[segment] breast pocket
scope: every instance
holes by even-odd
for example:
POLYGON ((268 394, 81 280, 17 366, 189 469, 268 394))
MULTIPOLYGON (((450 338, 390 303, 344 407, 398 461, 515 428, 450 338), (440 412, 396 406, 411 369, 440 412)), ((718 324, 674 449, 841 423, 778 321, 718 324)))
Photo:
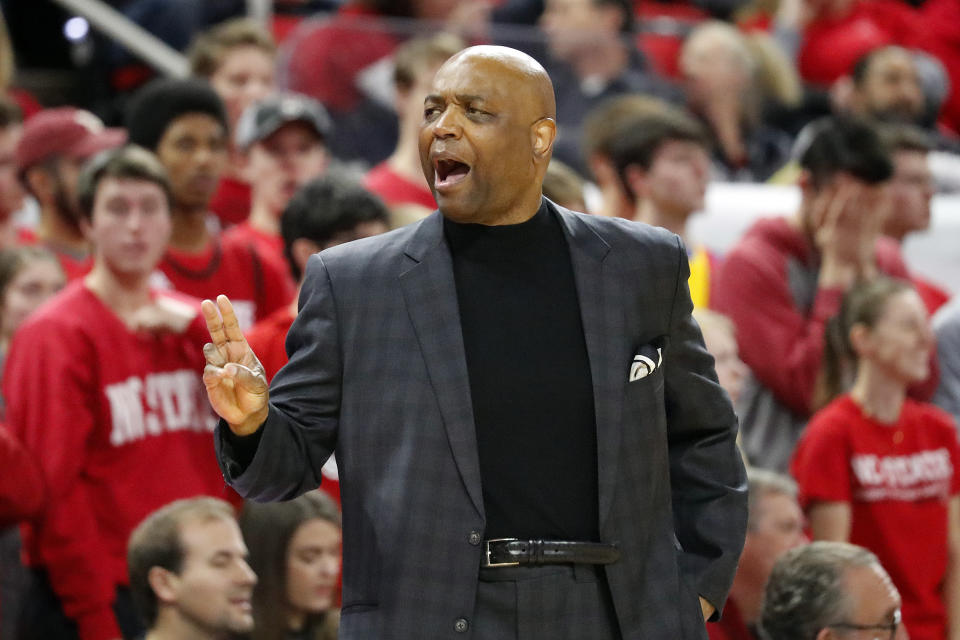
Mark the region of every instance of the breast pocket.
POLYGON ((647 386, 662 387, 663 381, 663 369, 667 354, 669 342, 667 336, 661 336, 636 348, 629 366, 628 377, 628 392, 633 387, 641 388, 647 386))

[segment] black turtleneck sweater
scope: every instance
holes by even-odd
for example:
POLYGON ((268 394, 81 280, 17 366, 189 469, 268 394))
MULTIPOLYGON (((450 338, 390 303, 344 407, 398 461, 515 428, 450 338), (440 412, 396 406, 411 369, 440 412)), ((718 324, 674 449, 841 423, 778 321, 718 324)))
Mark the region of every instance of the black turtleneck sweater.
POLYGON ((592 381, 570 253, 558 218, 544 204, 532 219, 517 225, 489 226, 444 221, 444 232, 451 250, 475 422, 486 522, 485 538, 509 537, 575 540, 598 540, 598 502, 596 428, 592 381))

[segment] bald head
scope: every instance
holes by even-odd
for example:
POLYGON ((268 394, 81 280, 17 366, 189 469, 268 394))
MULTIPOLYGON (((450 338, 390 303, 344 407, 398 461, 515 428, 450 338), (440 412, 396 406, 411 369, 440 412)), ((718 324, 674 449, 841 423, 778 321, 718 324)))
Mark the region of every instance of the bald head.
POLYGON ((452 220, 485 224, 513 224, 531 218, 540 206, 542 182, 549 162, 556 133, 554 92, 551 81, 542 66, 531 57, 517 50, 498 46, 478 46, 465 49, 448 59, 435 74, 432 89, 425 99, 419 142, 422 167, 443 214, 452 220))
POLYGON ((537 112, 539 117, 556 119, 556 107, 554 90, 552 82, 543 66, 532 57, 518 50, 503 46, 487 45, 479 45, 464 49, 450 58, 441 68, 461 64, 481 64, 489 73, 500 75, 503 81, 513 82, 531 99, 528 103, 532 111, 537 112))

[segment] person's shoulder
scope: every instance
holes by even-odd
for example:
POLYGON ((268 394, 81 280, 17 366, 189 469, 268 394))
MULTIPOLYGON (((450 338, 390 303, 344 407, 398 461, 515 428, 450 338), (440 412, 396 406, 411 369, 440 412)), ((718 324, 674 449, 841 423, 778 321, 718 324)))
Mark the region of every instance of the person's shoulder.
POLYGON ((830 402, 813 415, 804 430, 804 436, 834 436, 841 435, 847 432, 850 426, 857 423, 857 419, 863 416, 849 394, 843 394, 830 402))
POLYGON ((43 303, 28 316, 17 330, 18 334, 27 331, 45 331, 51 329, 65 329, 71 327, 82 327, 90 323, 90 315, 91 303, 95 302, 94 295, 85 285, 82 280, 74 280, 66 285, 63 289, 43 303))
POLYGON ((595 215, 582 213, 569 210, 558 205, 554 205, 560 215, 566 219, 570 225, 583 224, 606 241, 611 243, 628 242, 640 242, 663 245, 674 248, 678 246, 677 235, 663 228, 622 218, 595 215))
MULTIPOLYGON (((423 232, 422 227, 426 224, 437 224, 438 222, 434 217, 440 214, 435 211, 431 216, 381 234, 355 240, 328 248, 320 252, 319 256, 328 268, 336 268, 349 265, 354 266, 366 264, 382 264, 395 259, 403 254, 414 237, 423 232)), ((437 240, 442 239, 442 229, 437 234, 437 240)))
POLYGON ((909 397, 905 399, 903 412, 913 423, 922 425, 926 428, 943 432, 952 438, 957 438, 957 428, 954 423, 954 419, 951 414, 937 406, 930 403, 918 401, 909 397))
POLYGON ((97 316, 96 306, 101 304, 86 287, 80 279, 70 283, 61 291, 43 303, 26 318, 14 333, 9 354, 9 360, 17 360, 21 355, 32 360, 39 350, 45 350, 49 347, 58 350, 77 350, 90 343, 90 338, 102 325, 102 317, 97 316))

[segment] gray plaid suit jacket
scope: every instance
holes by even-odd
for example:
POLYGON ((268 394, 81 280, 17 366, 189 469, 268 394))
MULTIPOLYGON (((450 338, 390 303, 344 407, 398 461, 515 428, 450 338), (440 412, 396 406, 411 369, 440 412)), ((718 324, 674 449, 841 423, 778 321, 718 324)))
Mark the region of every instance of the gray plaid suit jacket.
MULTIPOLYGON (((255 457, 245 470, 238 466, 219 426, 216 449, 226 480, 244 497, 262 501, 290 499, 320 485, 323 462, 336 448, 341 484, 344 535, 342 639, 461 639, 471 634, 458 619, 472 619, 482 548, 484 514, 472 409, 451 259, 438 212, 422 221, 383 235, 329 249, 311 258, 300 300, 300 312, 286 339, 290 360, 272 382, 270 410, 255 457)), ((620 543, 621 561, 605 568, 623 638, 644 640, 706 638, 697 594, 719 607, 725 602, 745 535, 746 494, 744 469, 735 445, 736 418, 693 320, 687 284, 689 260, 677 235, 633 222, 576 214, 550 203, 560 216, 572 257, 594 387, 598 445, 600 528, 602 540, 620 543), (653 344, 663 345, 662 364, 640 380, 628 381, 634 356, 653 344)))

